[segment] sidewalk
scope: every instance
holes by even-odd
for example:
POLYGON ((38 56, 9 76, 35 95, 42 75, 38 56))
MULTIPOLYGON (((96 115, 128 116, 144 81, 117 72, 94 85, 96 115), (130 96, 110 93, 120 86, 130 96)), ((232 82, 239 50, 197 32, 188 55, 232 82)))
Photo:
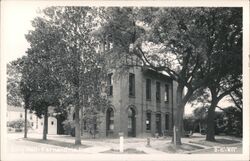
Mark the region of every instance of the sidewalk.
MULTIPOLYGON (((216 142, 211 142, 211 145, 205 145, 200 144, 192 142, 189 142, 194 140, 191 138, 182 139, 182 142, 188 144, 196 146, 199 146, 203 148, 204 149, 198 149, 193 151, 189 151, 185 152, 185 154, 200 153, 217 153, 215 149, 219 149, 221 148, 225 149, 227 147, 238 147, 235 149, 238 149, 237 153, 243 152, 242 151, 242 140, 243 139, 230 136, 215 136, 216 140, 224 139, 227 140, 236 141, 240 143, 235 143, 229 144, 227 143, 223 144, 219 144, 216 142), (216 145, 212 145, 213 143, 216 145)), ((196 141, 205 141, 205 136, 204 138, 196 139, 196 141)))
MULTIPOLYGON (((74 146, 74 137, 66 135, 48 135, 48 141, 43 142, 41 141, 42 135, 33 133, 28 135, 28 139, 24 141, 22 134, 9 135, 8 138, 13 146, 17 145, 20 149, 22 145, 30 148, 34 147, 51 148, 55 148, 59 149, 68 148, 68 150, 72 150, 78 153, 95 154, 104 152, 112 149, 115 150, 119 150, 119 138, 111 139, 104 139, 106 138, 98 139, 82 139, 82 146, 78 147, 78 148, 74 146)), ((171 141, 170 137, 166 138, 150 138, 150 145, 152 146, 147 147, 147 138, 124 138, 124 149, 134 149, 138 151, 142 151, 148 154, 166 154, 170 153, 167 148, 167 147, 171 141), (162 147, 165 151, 158 150, 157 151, 158 147, 162 147)), ((213 152, 215 147, 219 147, 218 144, 215 146, 210 146, 194 143, 190 143, 190 141, 205 141, 205 135, 195 135, 188 138, 182 138, 182 143, 190 145, 197 146, 204 149, 198 149, 191 151, 186 151, 180 152, 185 154, 209 152, 213 152)), ((221 139, 236 140, 241 142, 237 144, 221 144, 222 147, 231 146, 236 146, 240 149, 242 145, 241 139, 224 136, 216 136, 216 139, 221 139)))
POLYGON ((148 154, 166 154, 166 153, 152 148, 144 146, 145 147, 137 147, 136 150, 143 151, 148 154))

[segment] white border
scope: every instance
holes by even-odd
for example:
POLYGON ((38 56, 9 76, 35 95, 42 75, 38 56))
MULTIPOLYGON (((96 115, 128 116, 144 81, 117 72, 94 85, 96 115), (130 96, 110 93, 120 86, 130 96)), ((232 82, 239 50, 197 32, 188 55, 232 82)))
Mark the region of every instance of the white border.
MULTIPOLYGON (((92 155, 70 154, 53 154, 47 153, 43 155, 38 156, 34 154, 22 154, 7 156, 6 155, 5 147, 6 143, 6 129, 5 125, 6 115, 6 62, 5 57, 8 53, 4 53, 4 38, 1 34, 1 86, 1 132, 1 159, 6 160, 8 157, 8 160, 17 160, 15 159, 24 160, 83 160, 249 160, 249 89, 249 59, 248 55, 250 50, 249 47, 249 0, 218 0, 200 1, 202 0, 188 1, 173 0, 165 1, 58 1, 31 1, 33 0, 21 1, 5 0, 1 2, 1 24, 5 23, 4 15, 5 11, 4 9, 6 5, 18 5, 20 2, 22 5, 29 4, 39 4, 42 6, 50 6, 54 5, 61 6, 69 5, 80 6, 139 6, 170 7, 239 7, 243 7, 243 75, 243 104, 244 108, 243 117, 244 122, 243 127, 244 131, 243 136, 243 154, 194 154, 190 155, 186 154, 177 154, 155 155, 144 154, 137 155, 129 154, 131 155, 102 154, 92 155)), ((4 31, 4 28, 1 27, 1 33, 5 32, 4 31)))

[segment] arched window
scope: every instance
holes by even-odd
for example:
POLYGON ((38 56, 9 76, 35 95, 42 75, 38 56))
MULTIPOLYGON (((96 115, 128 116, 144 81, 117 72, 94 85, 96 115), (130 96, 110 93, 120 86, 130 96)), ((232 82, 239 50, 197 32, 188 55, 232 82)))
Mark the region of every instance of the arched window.
POLYGON ((112 108, 108 108, 110 109, 107 109, 106 117, 107 121, 107 130, 114 130, 114 110, 112 108))
POLYGON ((136 121, 135 120, 135 116, 136 112, 135 114, 135 109, 130 107, 128 110, 128 136, 135 137, 136 136, 135 131, 135 125, 136 127, 135 123, 136 121))

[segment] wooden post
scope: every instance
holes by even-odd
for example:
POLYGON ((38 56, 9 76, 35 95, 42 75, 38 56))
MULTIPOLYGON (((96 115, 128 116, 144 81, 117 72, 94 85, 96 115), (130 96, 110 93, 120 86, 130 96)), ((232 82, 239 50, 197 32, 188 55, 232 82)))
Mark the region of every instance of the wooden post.
POLYGON ((119 132, 120 140, 120 146, 119 150, 122 154, 124 151, 124 139, 122 131, 120 134, 119 132))
POLYGON ((151 146, 150 143, 150 138, 148 136, 147 141, 147 145, 145 146, 150 147, 151 146))

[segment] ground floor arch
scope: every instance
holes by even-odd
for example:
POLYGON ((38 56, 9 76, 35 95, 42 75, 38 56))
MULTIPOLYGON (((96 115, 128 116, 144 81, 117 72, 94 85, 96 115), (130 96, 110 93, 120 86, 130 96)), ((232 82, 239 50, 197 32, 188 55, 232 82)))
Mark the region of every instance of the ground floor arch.
POLYGON ((110 136, 113 135, 114 129, 114 112, 113 108, 108 108, 106 111, 106 136, 110 136))
POLYGON ((128 137, 136 137, 136 111, 134 107, 129 107, 128 110, 128 124, 127 128, 129 129, 127 129, 128 133, 128 137))

